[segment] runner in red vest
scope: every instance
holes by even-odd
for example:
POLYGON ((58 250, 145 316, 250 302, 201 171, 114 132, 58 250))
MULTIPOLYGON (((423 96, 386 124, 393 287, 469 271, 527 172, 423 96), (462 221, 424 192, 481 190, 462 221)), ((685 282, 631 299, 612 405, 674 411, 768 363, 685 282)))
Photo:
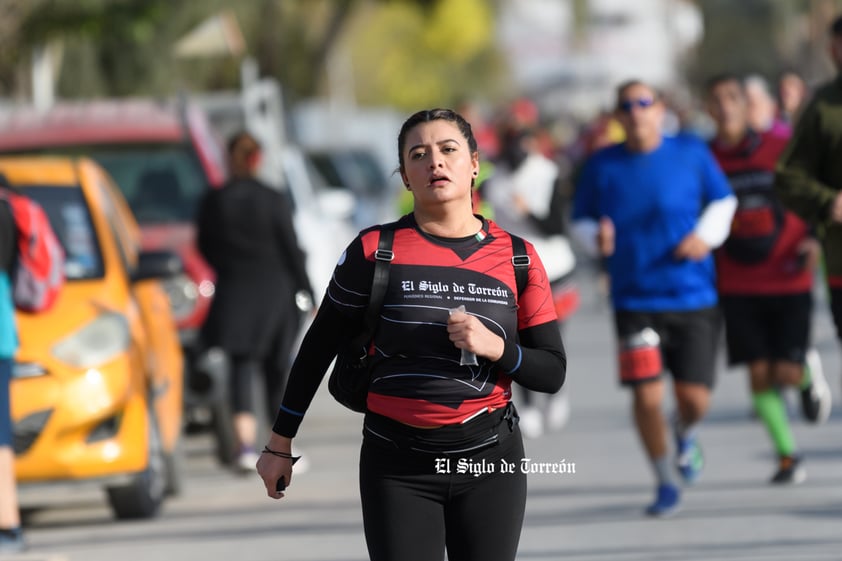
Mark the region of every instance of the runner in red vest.
POLYGON ((716 136, 711 142, 712 151, 729 179, 739 202, 729 237, 715 254, 721 305, 725 320, 728 358, 731 365, 746 364, 748 368, 754 409, 769 433, 779 458, 779 465, 770 482, 778 484, 799 483, 806 478, 790 427, 784 400, 778 388, 786 386, 800 388, 804 416, 813 423, 824 422, 830 413, 831 397, 816 351, 809 349, 814 272, 819 259, 820 247, 802 220, 784 208, 773 189, 776 163, 788 138, 768 132, 760 133, 749 129, 745 83, 737 76, 728 74, 712 78, 707 85, 708 109, 717 126, 716 136))

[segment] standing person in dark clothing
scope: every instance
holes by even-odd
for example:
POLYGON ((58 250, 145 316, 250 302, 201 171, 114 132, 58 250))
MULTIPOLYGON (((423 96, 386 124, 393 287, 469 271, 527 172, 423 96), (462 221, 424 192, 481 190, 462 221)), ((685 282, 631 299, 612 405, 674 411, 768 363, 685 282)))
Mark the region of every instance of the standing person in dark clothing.
POLYGON ((805 223, 794 214, 784 210, 774 191, 774 167, 788 139, 770 132, 758 132, 749 128, 745 86, 738 76, 725 74, 710 79, 707 86, 708 109, 717 126, 716 136, 711 142, 711 150, 729 179, 738 201, 729 237, 715 254, 720 302, 725 321, 727 349, 730 364, 747 364, 754 410, 765 426, 778 456, 778 467, 770 482, 778 484, 800 483, 805 475, 790 426, 785 402, 778 388, 793 387, 800 389, 805 418, 815 423, 824 422, 830 414, 831 397, 816 350, 809 350, 814 272, 820 256, 819 244, 810 234, 805 223))
MULTIPOLYGON (((823 246, 828 286, 831 298, 831 307, 838 338, 842 342, 842 72, 840 72, 835 79, 819 88, 799 117, 794 133, 778 163, 775 187, 784 204, 814 228, 823 246)), ((830 53, 837 70, 842 70, 842 15, 832 23, 830 30, 830 53)))
POLYGON ((300 312, 296 304, 296 293, 303 292, 312 300, 312 291, 305 267, 305 257, 299 246, 294 228, 292 210, 284 195, 259 181, 255 176, 260 156, 260 146, 252 135, 243 131, 230 139, 228 147, 231 178, 221 189, 209 191, 201 204, 198 217, 198 247, 217 274, 215 295, 202 334, 205 345, 222 348, 230 358, 230 391, 234 428, 239 445, 238 468, 253 471, 258 457, 255 451, 258 424, 270 421, 255 418, 255 391, 253 385, 263 380, 269 411, 277 411, 295 338, 300 325, 300 312))
MULTIPOLYGON (((10 206, 0 202, 0 554, 19 552, 23 550, 25 546, 21 527, 15 475, 15 460, 13 444, 13 425, 11 416, 10 389, 14 355, 18 346, 12 294, 11 272, 16 251, 16 233, 14 219, 10 206)), ((0 189, 8 189, 9 185, 4 175, 0 175, 0 189)))
POLYGON ((445 108, 417 112, 405 121, 397 138, 401 178, 415 199, 413 211, 392 224, 367 229, 354 239, 340 258, 322 303, 293 364, 287 389, 268 444, 257 466, 270 498, 278 499, 284 496, 275 486, 281 476, 288 485, 292 476, 291 443, 329 365, 340 349, 361 333, 371 290, 375 255, 382 228, 394 231, 389 280, 372 345, 372 367, 359 468, 363 521, 371 561, 428 561, 442 558, 446 549, 449 561, 511 561, 515 559, 525 511, 526 489, 523 442, 511 398, 513 381, 538 392, 556 393, 565 379, 566 360, 546 272, 532 244, 525 241, 527 283, 518 295, 511 236, 497 225, 472 211, 472 185, 479 172, 479 155, 471 127, 459 114, 445 108), (466 353, 476 360, 460 360, 466 353), (474 472, 459 470, 472 465, 474 472))

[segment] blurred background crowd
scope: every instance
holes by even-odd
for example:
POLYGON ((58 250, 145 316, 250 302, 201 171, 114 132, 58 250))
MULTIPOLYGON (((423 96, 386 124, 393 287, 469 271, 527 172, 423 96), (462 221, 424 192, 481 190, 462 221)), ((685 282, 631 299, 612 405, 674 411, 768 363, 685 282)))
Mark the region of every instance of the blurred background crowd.
MULTIPOLYGON (((159 0, 87 0, 73 3, 44 0, 4 0, 0 5, 0 106, 6 110, 25 104, 44 109, 58 101, 134 97, 168 99, 184 93, 210 113, 212 122, 223 138, 237 125, 225 108, 229 100, 257 96, 267 122, 261 123, 261 135, 277 143, 305 147, 328 184, 347 183, 357 192, 395 185, 394 131, 402 116, 421 107, 458 107, 473 119, 485 158, 498 156, 500 124, 509 118, 540 128, 542 149, 569 170, 598 145, 620 138, 606 111, 612 107, 613 86, 633 76, 661 87, 672 109, 669 128, 710 134, 712 128, 701 106, 699 92, 707 76, 725 71, 754 75, 752 93, 759 119, 788 118, 811 86, 834 73, 826 52, 826 28, 840 4, 833 0, 642 0, 631 3, 620 0, 448 0, 385 1, 371 0, 278 0, 178 2, 159 0), (357 166, 336 164, 338 145, 357 166)), ((369 208, 358 209, 359 224, 381 218, 369 208)))

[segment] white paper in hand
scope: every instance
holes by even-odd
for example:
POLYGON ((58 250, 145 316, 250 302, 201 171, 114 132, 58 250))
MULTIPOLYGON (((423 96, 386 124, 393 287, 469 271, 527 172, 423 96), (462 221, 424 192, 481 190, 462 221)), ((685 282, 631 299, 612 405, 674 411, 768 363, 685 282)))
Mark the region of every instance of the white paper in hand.
MULTIPOLYGON (((460 365, 478 365, 476 354, 465 349, 462 349, 461 352, 460 365)), ((461 312, 465 313, 466 309, 464 305, 459 306, 449 310, 449 316, 457 312, 461 312)))

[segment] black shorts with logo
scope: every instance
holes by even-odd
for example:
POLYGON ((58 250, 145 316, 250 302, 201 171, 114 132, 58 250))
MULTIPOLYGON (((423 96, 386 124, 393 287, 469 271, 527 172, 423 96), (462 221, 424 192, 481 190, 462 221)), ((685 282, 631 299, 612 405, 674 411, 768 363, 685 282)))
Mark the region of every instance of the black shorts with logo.
POLYGON ((809 346, 811 321, 813 306, 812 294, 808 292, 783 295, 720 295, 720 302, 725 320, 728 361, 730 365, 742 364, 759 360, 784 361, 803 363, 809 346))
MULTIPOLYGON (((661 312, 615 311, 615 326, 620 349, 628 338, 649 328, 657 334, 660 340, 658 344, 664 370, 668 370, 676 381, 701 384, 713 389, 715 381, 716 359, 721 321, 721 316, 718 306, 698 310, 674 312, 661 312)), ((621 376, 621 385, 633 385, 659 378, 660 373, 634 378, 621 376)))

